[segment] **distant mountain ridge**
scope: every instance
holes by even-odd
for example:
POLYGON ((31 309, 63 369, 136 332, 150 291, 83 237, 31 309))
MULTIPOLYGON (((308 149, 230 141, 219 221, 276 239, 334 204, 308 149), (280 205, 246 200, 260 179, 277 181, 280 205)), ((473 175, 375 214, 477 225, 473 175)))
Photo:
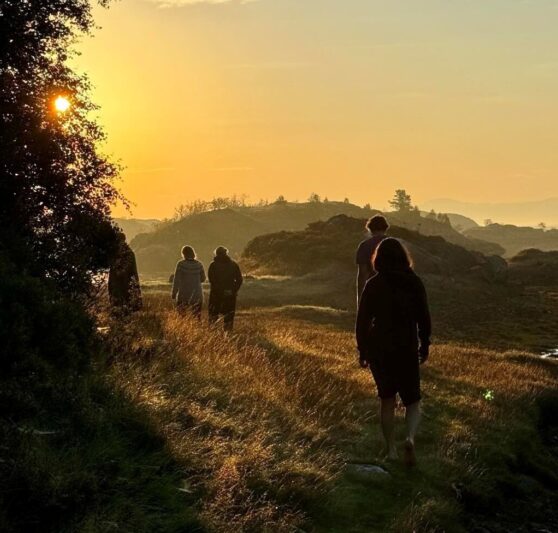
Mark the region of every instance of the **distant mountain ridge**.
POLYGON ((428 211, 433 209, 437 212, 453 212, 461 214, 481 222, 489 219, 496 223, 535 226, 542 222, 549 226, 558 226, 558 196, 546 199, 534 201, 504 203, 476 202, 467 202, 450 199, 436 199, 421 203, 421 208, 428 211))
POLYGON ((482 227, 470 228, 463 233, 468 237, 497 243, 505 249, 505 255, 511 257, 524 250, 535 248, 542 251, 554 251, 558 250, 558 229, 545 230, 538 228, 511 225, 493 224, 482 227))

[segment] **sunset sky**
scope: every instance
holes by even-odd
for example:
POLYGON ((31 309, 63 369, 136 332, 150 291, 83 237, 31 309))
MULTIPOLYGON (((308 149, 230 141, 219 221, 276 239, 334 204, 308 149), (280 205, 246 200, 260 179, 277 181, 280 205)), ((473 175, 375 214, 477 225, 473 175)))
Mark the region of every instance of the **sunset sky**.
POLYGON ((347 197, 356 203, 384 207, 395 188, 406 188, 418 203, 441 196, 470 201, 516 201, 558 196, 558 0, 254 0, 250 1, 120 0, 108 10, 95 10, 101 30, 81 44, 78 70, 87 72, 95 86, 93 98, 102 107, 99 116, 110 138, 106 150, 126 166, 121 187, 135 205, 134 217, 169 217, 177 205, 194 199, 245 193, 253 200, 283 196, 304 201, 313 191, 334 200, 347 197))

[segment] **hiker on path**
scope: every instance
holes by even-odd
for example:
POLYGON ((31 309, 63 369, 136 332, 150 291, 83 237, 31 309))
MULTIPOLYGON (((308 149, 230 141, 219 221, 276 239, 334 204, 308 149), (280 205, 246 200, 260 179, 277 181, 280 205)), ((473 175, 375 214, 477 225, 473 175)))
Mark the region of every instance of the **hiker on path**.
POLYGON ((176 302, 178 311, 183 313, 188 312, 192 313, 196 318, 201 319, 202 308, 203 304, 203 295, 202 284, 206 279, 205 271, 201 262, 197 260, 195 250, 190 246, 184 246, 181 252, 184 259, 177 263, 173 281, 171 298, 176 302))
POLYGON ((356 263, 358 267, 357 280, 357 306, 367 281, 371 278, 374 273, 374 269, 372 265, 372 259, 376 249, 382 240, 386 238, 386 233, 389 228, 389 225, 385 217, 381 215, 376 215, 367 221, 366 228, 370 233, 370 237, 360 243, 356 256, 356 263))
POLYGON ((380 401, 380 418, 383 435, 385 439, 388 459, 397 458, 394 433, 396 395, 399 395, 406 409, 407 438, 405 444, 405 463, 410 466, 415 465, 415 436, 420 419, 420 401, 421 397, 419 365, 428 360, 431 331, 431 322, 426 293, 423 283, 413 270, 409 253, 397 239, 386 238, 379 245, 373 258, 373 267, 377 273, 367 283, 361 296, 356 325, 356 335, 361 367, 371 369, 377 388, 380 401))
POLYGON ((211 287, 209 301, 209 319, 210 323, 215 323, 221 315, 224 317, 224 327, 225 331, 232 331, 234 321, 236 306, 237 294, 243 282, 243 277, 240 269, 237 263, 232 260, 228 254, 228 250, 224 246, 219 246, 215 251, 215 257, 208 270, 208 276, 211 287))
POLYGON ((142 308, 142 304, 141 291, 135 255, 127 243, 124 235, 121 231, 117 237, 118 238, 116 252, 110 266, 108 280, 108 291, 110 303, 113 308, 128 311, 136 311, 142 308))

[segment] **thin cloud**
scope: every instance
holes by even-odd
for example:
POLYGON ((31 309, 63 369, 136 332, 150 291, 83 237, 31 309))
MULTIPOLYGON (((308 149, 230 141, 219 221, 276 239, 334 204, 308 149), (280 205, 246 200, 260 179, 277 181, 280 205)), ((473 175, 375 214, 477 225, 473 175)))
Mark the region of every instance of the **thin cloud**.
POLYGON ((147 0, 147 1, 156 5, 161 8, 176 8, 199 5, 210 5, 231 4, 235 4, 239 5, 253 2, 258 0, 147 0))

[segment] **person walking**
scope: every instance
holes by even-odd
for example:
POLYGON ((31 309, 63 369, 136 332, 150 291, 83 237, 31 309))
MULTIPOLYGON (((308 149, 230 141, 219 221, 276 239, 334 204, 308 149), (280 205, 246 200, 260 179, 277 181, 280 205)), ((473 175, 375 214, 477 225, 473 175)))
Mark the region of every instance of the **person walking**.
POLYGON ((387 451, 387 459, 397 458, 394 431, 396 395, 400 396, 406 410, 405 416, 407 433, 404 449, 406 465, 412 466, 416 463, 415 446, 415 436, 420 420, 420 403, 421 397, 419 364, 423 364, 428 359, 431 333, 431 321, 426 292, 423 283, 413 270, 411 258, 405 247, 395 238, 384 238, 377 248, 373 260, 373 268, 377 272, 366 284, 361 297, 356 324, 356 337, 361 368, 370 368, 376 384, 380 401, 380 420, 387 451))
POLYGON ((386 237, 386 233, 389 228, 389 224, 383 215, 375 215, 367 221, 366 228, 370 234, 369 238, 361 242, 358 247, 356 256, 357 272, 357 306, 367 281, 371 278, 374 273, 372 263, 372 259, 375 251, 378 246, 386 237))
POLYGON ((210 323, 214 323, 218 320, 220 316, 223 316, 225 331, 232 331, 233 327, 236 308, 237 294, 243 282, 243 277, 240 269, 237 263, 230 258, 227 248, 220 246, 215 251, 215 257, 208 270, 208 276, 211 287, 209 301, 209 319, 210 323))
POLYGON ((123 232, 117 233, 116 249, 110 264, 108 279, 108 291, 110 303, 113 309, 128 312, 137 311, 141 309, 142 305, 142 300, 141 291, 135 254, 127 243, 123 232))
POLYGON ((172 292, 171 297, 176 303, 178 311, 182 313, 189 312, 193 314, 196 318, 201 319, 202 308, 203 304, 203 293, 202 284, 206 279, 205 271, 201 262, 197 260, 195 250, 190 246, 184 246, 181 251, 183 259, 177 263, 173 279, 172 292))

